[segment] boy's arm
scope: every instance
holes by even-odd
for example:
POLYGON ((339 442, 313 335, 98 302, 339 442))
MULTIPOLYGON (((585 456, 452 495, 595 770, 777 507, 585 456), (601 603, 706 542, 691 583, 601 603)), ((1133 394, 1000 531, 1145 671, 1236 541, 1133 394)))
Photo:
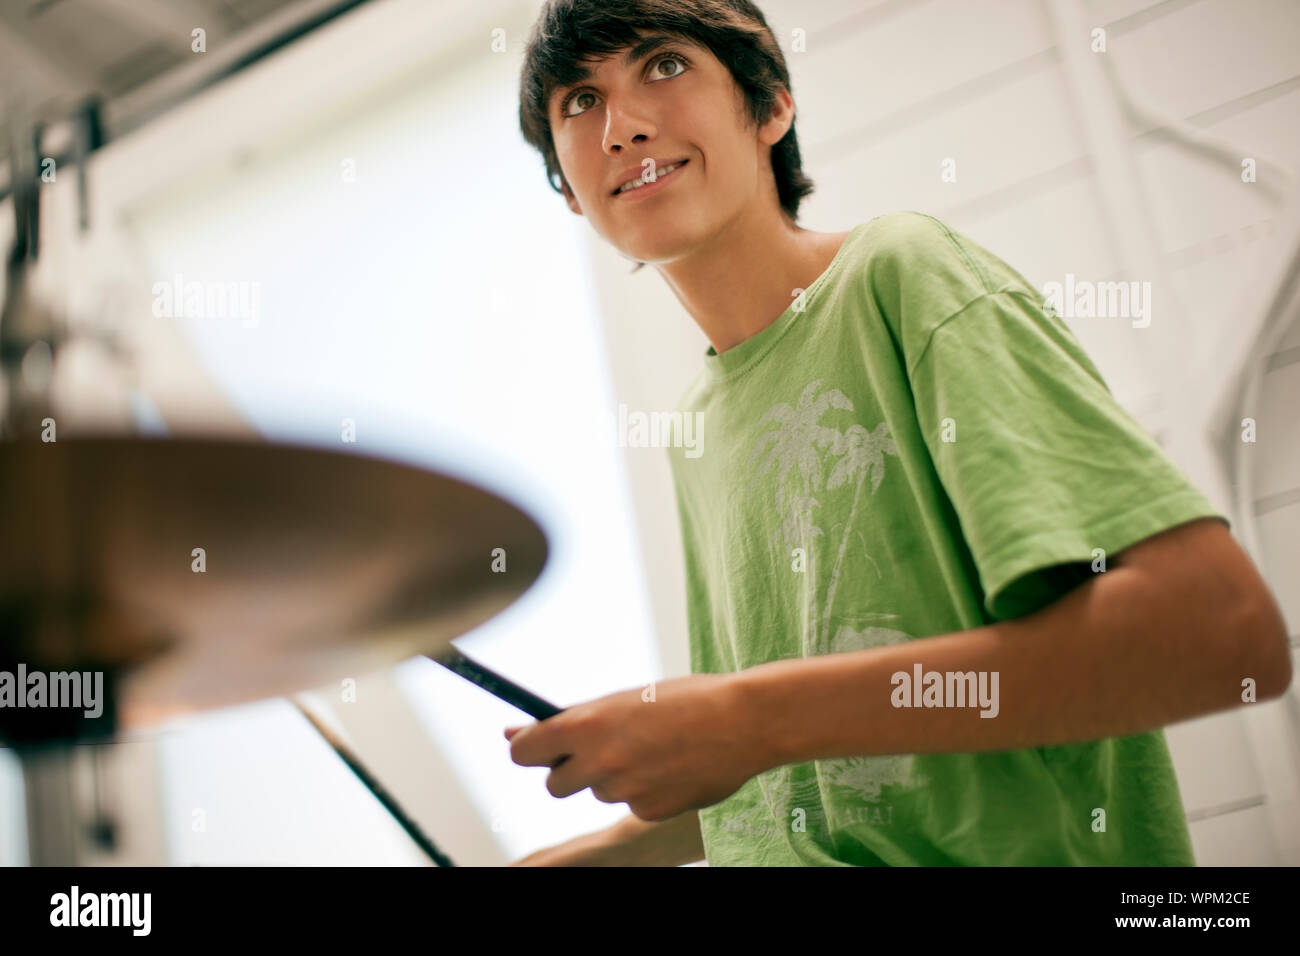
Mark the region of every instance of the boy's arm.
POLYGON ((1165 531, 1119 553, 1109 569, 1034 614, 973 629, 869 650, 763 664, 735 674, 754 746, 765 749, 755 759, 765 767, 859 754, 991 751, 1071 743, 1139 733, 1241 704, 1245 679, 1254 680, 1257 700, 1279 696, 1290 685, 1292 665, 1285 627, 1279 608, 1252 563, 1219 520, 1199 520, 1165 531), (900 670, 911 677, 916 662, 924 672, 998 672, 996 717, 982 718, 980 707, 893 707, 891 676, 900 670))
POLYGON ((698 811, 690 810, 663 821, 644 821, 632 814, 615 824, 616 832, 630 852, 634 865, 651 866, 677 866, 704 860, 705 854, 698 811))
POLYGON ((554 847, 548 847, 518 861, 512 866, 677 866, 704 860, 705 854, 697 811, 691 810, 663 821, 649 822, 630 815, 603 830, 576 838, 554 847))
POLYGON ((599 800, 626 803, 641 820, 666 820, 690 809, 713 806, 765 769, 822 759, 892 754, 998 751, 1057 745, 1131 735, 1239 705, 1251 680, 1256 701, 1280 696, 1291 683, 1290 651, 1280 610, 1251 562, 1218 519, 1203 519, 1166 530, 1117 553, 1109 568, 1035 613, 982 627, 865 650, 770 662, 727 674, 699 674, 660 683, 652 703, 636 688, 575 706, 551 719, 508 731, 516 764, 552 767, 546 788, 559 798, 589 787, 599 800), (924 672, 996 673, 996 717, 983 707, 893 707, 894 673, 914 674, 914 664, 924 672))

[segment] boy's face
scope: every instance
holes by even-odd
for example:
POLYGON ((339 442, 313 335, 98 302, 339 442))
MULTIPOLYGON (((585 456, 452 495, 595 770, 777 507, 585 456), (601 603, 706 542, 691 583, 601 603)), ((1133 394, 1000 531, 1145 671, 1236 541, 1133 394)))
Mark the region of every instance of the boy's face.
MULTIPOLYGON (((650 263, 674 261, 765 200, 778 207, 769 159, 770 146, 781 139, 793 121, 793 101, 783 89, 770 119, 758 129, 748 125, 742 94, 727 68, 706 48, 686 39, 670 37, 650 51, 623 50, 600 62, 587 64, 593 75, 575 85, 554 90, 548 106, 555 149, 567 187, 564 191, 571 210, 587 217, 596 231, 624 254, 650 263), (656 181, 616 196, 615 189, 647 168, 646 159, 653 159, 656 181), (683 159, 687 164, 664 175, 659 171, 683 159)), ((641 34, 642 41, 661 34, 641 34)))

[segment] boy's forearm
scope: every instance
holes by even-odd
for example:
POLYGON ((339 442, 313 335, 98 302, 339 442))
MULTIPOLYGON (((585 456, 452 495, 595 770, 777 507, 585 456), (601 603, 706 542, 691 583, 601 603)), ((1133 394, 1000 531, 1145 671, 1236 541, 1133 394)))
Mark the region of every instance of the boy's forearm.
POLYGON ((610 838, 617 846, 617 855, 621 865, 644 866, 677 866, 704 860, 705 854, 697 811, 692 810, 663 821, 647 822, 631 814, 609 829, 610 838))
POLYGON ((1175 613, 1171 601, 1150 601, 1142 594, 1142 577, 1127 578, 1120 569, 1100 575, 1036 614, 987 626, 868 650, 763 664, 734 674, 758 764, 765 767, 858 755, 992 751, 1054 745, 1134 734, 1240 704, 1243 677, 1257 680, 1259 700, 1276 695, 1285 688, 1269 658, 1261 656, 1259 611, 1229 610, 1208 617, 1202 607, 1175 613), (981 718, 981 706, 894 706, 892 674, 902 671, 912 678, 919 662, 922 672, 988 672, 988 687, 997 689, 997 716, 981 718))

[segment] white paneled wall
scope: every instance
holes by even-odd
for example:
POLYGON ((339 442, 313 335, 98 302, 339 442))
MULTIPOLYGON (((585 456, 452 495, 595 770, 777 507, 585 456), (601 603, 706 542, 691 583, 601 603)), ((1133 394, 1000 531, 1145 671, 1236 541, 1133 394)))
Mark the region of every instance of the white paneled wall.
MULTIPOLYGON (((1297 229, 1288 214, 1300 165, 1300 4, 1290 0, 818 0, 758 0, 790 62, 805 169, 818 185, 802 209, 801 226, 834 233, 886 212, 912 208, 937 215, 1007 260, 1037 286, 1066 276, 1153 281, 1154 333, 1143 337, 1127 320, 1067 320, 1117 396, 1219 506, 1231 509, 1232 463, 1187 453, 1205 427, 1183 400, 1218 386, 1229 372, 1217 359, 1224 336, 1250 336, 1260 321, 1250 310, 1271 250, 1297 229), (1073 42, 1090 56, 1105 57, 1106 86, 1082 86, 1073 42), (1095 140, 1098 114, 1122 134, 1117 149, 1095 140), (1167 117, 1203 144, 1194 145, 1157 127, 1153 117, 1167 117), (949 156, 957 161, 957 182, 942 182, 939 163, 949 156), (1257 182, 1242 182, 1240 161, 1257 159, 1257 182), (1106 30, 1106 52, 1091 51, 1091 30, 1106 30), (1081 36, 1061 36, 1070 20, 1087 25, 1081 36), (803 31, 805 52, 791 52, 795 31, 803 31), (1089 125, 1080 103, 1095 111, 1089 125)), ((1200 865, 1300 864, 1295 814, 1297 692, 1294 685, 1282 699, 1171 726, 1167 731, 1200 865)), ((652 268, 630 276, 628 262, 590 235, 617 400, 642 409, 671 409, 699 368, 707 341, 652 268)), ((1250 447, 1253 515, 1235 514, 1234 533, 1253 520, 1262 566, 1295 636, 1300 628, 1300 319, 1265 363, 1256 405, 1258 441, 1250 447)), ((688 673, 684 581, 671 478, 662 449, 626 450, 667 674, 688 673)), ((1228 449, 1237 437, 1221 428, 1208 438, 1228 449)))

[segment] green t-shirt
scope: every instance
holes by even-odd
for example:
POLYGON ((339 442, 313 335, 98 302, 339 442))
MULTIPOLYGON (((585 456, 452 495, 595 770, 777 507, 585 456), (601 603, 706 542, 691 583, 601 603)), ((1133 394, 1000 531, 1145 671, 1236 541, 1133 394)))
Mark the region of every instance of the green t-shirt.
MULTIPOLYGON (((781 659, 858 650, 973 628, 1036 611, 1089 578, 1099 547, 1108 556, 1175 525, 1219 513, 1116 401, 1073 335, 1025 278, 993 254, 929 215, 899 211, 856 226, 826 271, 772 325, 720 355, 709 347, 702 372, 680 400, 678 412, 700 414, 696 442, 669 448, 685 556, 692 673, 726 673, 781 659)), ((1163 731, 1077 744, 992 752, 897 755, 820 760, 768 770, 699 815, 709 865, 1195 865, 1182 803, 1163 731)))

